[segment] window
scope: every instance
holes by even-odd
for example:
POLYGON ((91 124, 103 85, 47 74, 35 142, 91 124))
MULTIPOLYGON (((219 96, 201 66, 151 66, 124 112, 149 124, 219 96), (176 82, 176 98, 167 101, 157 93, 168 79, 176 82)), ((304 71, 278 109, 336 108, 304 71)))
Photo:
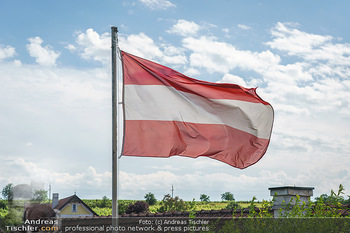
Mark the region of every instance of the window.
POLYGON ((77 204, 73 203, 72 206, 72 212, 77 212, 77 204))

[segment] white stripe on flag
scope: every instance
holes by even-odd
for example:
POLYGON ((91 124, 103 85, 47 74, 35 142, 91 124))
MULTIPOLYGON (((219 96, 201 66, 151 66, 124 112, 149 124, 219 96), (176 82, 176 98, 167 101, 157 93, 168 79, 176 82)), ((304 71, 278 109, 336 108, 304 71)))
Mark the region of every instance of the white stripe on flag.
POLYGON ((273 114, 273 110, 271 106, 258 103, 227 99, 210 99, 197 95, 179 91, 172 87, 157 85, 125 85, 125 120, 148 120, 171 121, 177 121, 204 124, 223 124, 251 134, 259 138, 265 139, 269 139, 271 131, 273 114))

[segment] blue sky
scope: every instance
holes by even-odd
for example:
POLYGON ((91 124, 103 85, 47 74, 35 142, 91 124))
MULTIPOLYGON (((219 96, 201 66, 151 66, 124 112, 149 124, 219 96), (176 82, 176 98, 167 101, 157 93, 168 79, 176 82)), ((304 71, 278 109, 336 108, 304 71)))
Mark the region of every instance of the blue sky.
POLYGON ((227 191, 232 192, 237 200, 248 200, 255 196, 259 199, 270 199, 268 188, 283 185, 309 186, 315 187, 314 196, 327 193, 343 184, 348 195, 350 187, 349 155, 350 101, 350 39, 348 1, 246 1, 148 0, 114 1, 110 0, 94 1, 85 0, 65 1, 12 1, 0 0, 0 135, 0 188, 8 183, 19 184, 30 184, 34 187, 47 189, 50 183, 54 192, 59 192, 61 198, 76 193, 82 198, 100 198, 105 195, 111 198, 111 107, 110 28, 116 25, 119 29, 119 42, 121 49, 173 68, 191 77, 214 82, 232 82, 247 87, 258 87, 257 93, 265 100, 271 103, 275 110, 275 120, 270 146, 265 156, 255 165, 243 170, 206 158, 193 159, 176 157, 165 159, 124 157, 120 159, 120 199, 143 199, 144 193, 153 192, 159 200, 174 186, 174 194, 186 200, 199 199, 200 194, 207 194, 214 200, 220 200, 220 195, 227 191))

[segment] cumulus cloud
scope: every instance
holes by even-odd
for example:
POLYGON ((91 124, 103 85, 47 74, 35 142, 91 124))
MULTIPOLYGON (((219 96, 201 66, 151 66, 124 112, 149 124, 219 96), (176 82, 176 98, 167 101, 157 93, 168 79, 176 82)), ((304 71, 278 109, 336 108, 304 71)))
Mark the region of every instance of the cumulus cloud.
POLYGON ((5 46, 1 44, 0 45, 0 62, 8 58, 10 58, 16 55, 15 48, 11 46, 7 45, 8 46, 5 46))
POLYGON ((165 0, 138 0, 147 7, 153 10, 165 10, 172 7, 176 7, 171 1, 165 0))
POLYGON ((84 32, 80 32, 76 38, 77 47, 73 45, 68 45, 67 47, 70 51, 74 51, 78 49, 82 58, 89 60, 94 60, 102 63, 103 64, 108 64, 110 60, 110 45, 111 47, 110 33, 104 33, 100 35, 95 31, 89 27, 84 34, 84 32))
MULTIPOLYGON (((10 63, 0 63, 0 69, 2 73, 0 89, 0 107, 2 111, 0 129, 0 157, 7 158, 20 158, 24 153, 26 159, 50 166, 60 167, 62 162, 79 154, 84 154, 86 159, 92 159, 96 151, 103 153, 103 144, 108 141, 110 102, 110 76, 102 69, 89 69, 79 70, 68 68, 61 68, 22 64, 20 70, 16 64, 10 63), (97 139, 93 139, 94 135, 100 135, 97 139), (49 160, 53 164, 46 164, 49 160)), ((13 169, 17 171, 21 169, 13 169)))
MULTIPOLYGON (((266 43, 270 47, 286 53, 291 56, 297 56, 307 61, 315 63, 316 62, 325 62, 330 67, 337 68, 337 74, 341 73, 338 66, 350 66, 350 44, 346 43, 333 43, 334 38, 329 35, 318 35, 305 32, 301 31, 296 28, 294 24, 282 23, 278 23, 271 31, 272 37, 273 35, 273 40, 266 43)), ((342 69, 342 71, 347 73, 350 71, 342 69)), ((335 72, 332 74, 336 74, 335 72)))
POLYGON ((163 55, 161 59, 165 64, 181 65, 185 65, 189 62, 188 61, 183 48, 176 47, 168 44, 163 44, 162 43, 161 48, 163 51, 163 55))
POLYGON ((307 104, 309 108, 323 112, 335 110, 341 114, 347 114, 345 110, 350 104, 347 98, 350 89, 345 83, 350 71, 348 67, 350 63, 349 52, 350 45, 346 43, 341 44, 333 43, 333 37, 313 34, 301 31, 296 28, 297 25, 289 23, 277 23, 271 32, 273 39, 265 44, 278 51, 284 52, 291 56, 296 56, 300 59, 298 62, 285 65, 280 65, 274 66, 262 73, 269 86, 271 94, 277 98, 286 102, 293 96, 295 102, 294 105, 303 105, 307 104))
POLYGON ((190 51, 190 62, 192 67, 203 68, 211 73, 216 72, 223 73, 227 73, 236 68, 240 68, 246 70, 253 70, 258 72, 266 69, 279 63, 281 59, 278 55, 276 55, 269 51, 257 52, 246 51, 237 49, 232 45, 224 42, 216 41, 216 38, 202 37, 199 38, 187 37, 183 39, 183 46, 190 51))
POLYGON ((124 50, 135 55, 148 59, 154 60, 158 59, 163 56, 163 52, 160 49, 155 43, 154 40, 143 33, 138 33, 140 34, 132 34, 126 37, 121 37, 120 40, 120 47, 124 50))
MULTIPOLYGON (((165 64, 184 65, 187 61, 182 48, 177 48, 167 43, 157 43, 150 37, 143 33, 133 34, 125 36, 119 36, 119 46, 122 50, 143 58, 158 62, 165 64)), ((78 33, 76 37, 76 45, 71 44, 65 47, 72 52, 77 52, 83 59, 90 60, 94 60, 99 62, 105 66, 110 64, 110 33, 99 34, 91 28, 83 32, 78 33)))
POLYGON ((16 99, 18 103, 22 103, 21 99, 25 100, 34 104, 39 104, 45 102, 54 100, 58 103, 72 104, 76 101, 84 100, 85 99, 98 101, 109 97, 109 81, 108 73, 101 69, 91 69, 79 70, 73 69, 52 67, 30 66, 25 64, 21 64, 21 70, 18 69, 18 64, 15 63, 11 64, 1 65, 1 69, 5 72, 2 77, 7 84, 7 88, 0 85, 0 97, 5 98, 10 97, 16 99))
POLYGON ((277 49, 288 52, 289 55, 302 55, 309 54, 316 48, 322 45, 326 42, 331 40, 333 38, 330 36, 324 36, 307 33, 299 30, 295 28, 295 24, 283 23, 279 22, 271 31, 271 35, 275 38, 270 42, 265 43, 272 48, 277 49))
POLYGON ((174 47, 174 46, 164 43, 159 45, 152 39, 143 33, 138 34, 132 34, 126 37, 120 37, 120 45, 121 49, 132 54, 157 62, 164 64, 182 65, 186 63, 187 59, 183 52, 183 49, 174 47))
POLYGON ((201 28, 199 25, 192 21, 188 21, 183 19, 179 19, 175 25, 174 25, 167 31, 168 33, 180 35, 185 37, 188 36, 192 36, 196 35, 201 28))
MULTIPOLYGON (((34 162, 26 160, 22 158, 18 158, 1 165, 1 170, 13 175, 11 179, 7 180, 8 183, 12 183, 15 185, 25 183, 33 183, 40 184, 44 187, 39 187, 42 188, 46 187, 50 184, 58 191, 63 195, 70 195, 75 190, 79 191, 80 190, 93 190, 98 188, 108 192, 111 181, 112 176, 111 172, 106 171, 101 173, 97 172, 94 167, 90 166, 84 171, 74 173, 64 172, 60 172, 54 171, 48 167, 43 167, 34 162)), ((96 193, 92 193, 92 196, 98 194, 96 193)))
POLYGON ((222 83, 231 83, 239 85, 243 87, 248 87, 248 86, 244 80, 240 77, 235 75, 229 74, 225 74, 223 78, 219 81, 217 82, 222 83))
POLYGON ((35 37, 27 39, 30 43, 26 46, 29 53, 31 57, 35 58, 36 62, 41 65, 47 66, 51 66, 56 65, 56 61, 60 54, 59 52, 55 52, 50 45, 46 45, 45 47, 42 46, 43 40, 39 37, 35 37))

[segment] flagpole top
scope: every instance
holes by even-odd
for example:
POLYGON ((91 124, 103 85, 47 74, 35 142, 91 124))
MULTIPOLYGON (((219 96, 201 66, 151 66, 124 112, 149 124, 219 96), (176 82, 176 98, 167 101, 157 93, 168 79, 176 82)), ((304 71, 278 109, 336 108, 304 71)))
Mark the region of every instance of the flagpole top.
POLYGON ((113 32, 118 32, 118 28, 116 26, 112 26, 111 28, 113 32))

